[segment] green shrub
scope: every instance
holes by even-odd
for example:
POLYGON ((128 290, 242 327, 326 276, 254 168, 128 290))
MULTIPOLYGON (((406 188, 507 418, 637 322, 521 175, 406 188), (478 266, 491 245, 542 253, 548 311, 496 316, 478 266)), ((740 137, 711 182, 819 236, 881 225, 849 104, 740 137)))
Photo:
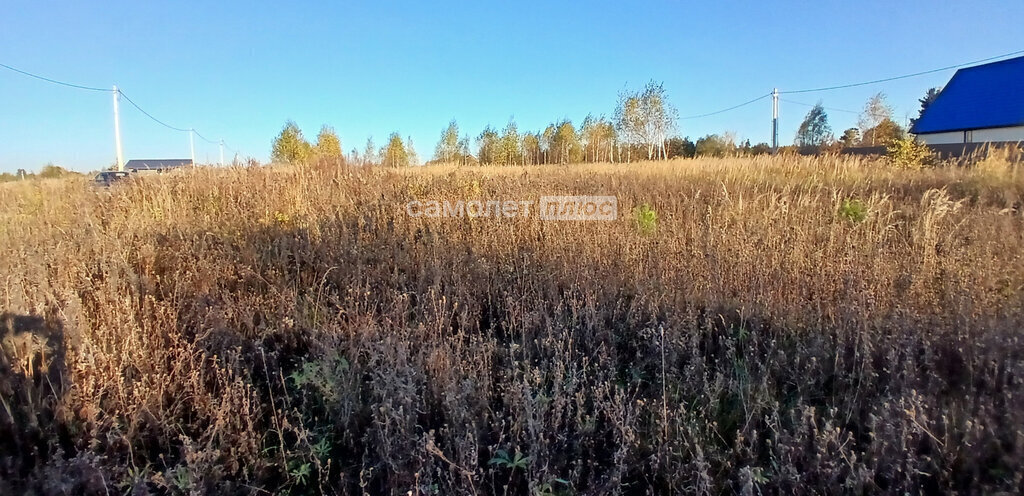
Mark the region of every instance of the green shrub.
POLYGON ((845 199, 839 209, 838 214, 840 218, 843 218, 855 223, 859 223, 866 219, 867 215, 867 208, 863 203, 855 199, 845 199))
POLYGON ((918 169, 935 165, 936 161, 935 155, 927 145, 918 141, 911 136, 891 140, 887 146, 887 155, 894 164, 901 168, 918 169))
POLYGON ((636 209, 635 214, 635 219, 637 227, 642 233, 646 234, 654 232, 657 226, 657 213, 649 204, 645 203, 636 209))

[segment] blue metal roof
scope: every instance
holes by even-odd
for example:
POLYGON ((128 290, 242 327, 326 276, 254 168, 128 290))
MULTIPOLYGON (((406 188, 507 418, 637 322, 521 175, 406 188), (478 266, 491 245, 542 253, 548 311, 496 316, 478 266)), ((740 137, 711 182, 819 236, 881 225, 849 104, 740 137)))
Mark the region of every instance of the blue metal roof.
POLYGON ((933 103, 927 107, 910 132, 918 134, 1024 125, 1024 56, 958 70, 933 103))
POLYGON ((125 165, 125 169, 136 170, 161 170, 189 166, 193 165, 191 159, 134 159, 128 161, 125 165))

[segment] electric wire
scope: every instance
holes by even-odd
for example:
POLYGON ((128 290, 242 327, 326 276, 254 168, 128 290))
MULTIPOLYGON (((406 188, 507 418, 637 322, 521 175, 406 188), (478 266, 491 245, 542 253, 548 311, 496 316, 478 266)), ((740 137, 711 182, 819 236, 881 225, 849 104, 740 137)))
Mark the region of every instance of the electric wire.
POLYGON ((0 67, 34 78, 55 84, 73 88, 93 91, 108 92, 112 92, 114 89, 93 87, 69 83, 49 78, 21 70, 5 64, 0 63, 0 67))
MULTIPOLYGON (((780 91, 780 95, 818 92, 849 88, 892 81, 930 74, 1004 58, 1024 54, 1024 49, 995 56, 929 70, 885 78, 840 85, 796 90, 780 91)), ((0 67, 34 78, 63 86, 92 91, 110 92, 115 90, 69 83, 49 78, 18 69, 0 62, 0 67)), ((208 143, 213 144, 219 143, 205 137, 195 130, 176 127, 168 124, 158 119, 146 111, 119 89, 118 94, 135 108, 155 122, 169 129, 181 132, 192 132, 208 143)), ((711 112, 701 114, 679 117, 680 120, 686 120, 702 118, 720 114, 741 108, 772 96, 768 93, 737 105, 711 112)), ((839 112, 856 114, 856 111, 829 107, 823 108, 839 112)), ((806 103, 782 99, 783 102, 807 106, 814 106, 806 103)))
POLYGON ((772 95, 769 93, 756 98, 737 105, 716 111, 703 114, 688 116, 680 117, 679 120, 685 120, 706 117, 719 114, 740 108, 751 104, 761 100, 772 95))
MULTIPOLYGON (((859 112, 857 111, 850 110, 832 107, 823 106, 824 109, 839 112, 854 114, 859 114, 859 112)), ((781 99, 780 97, 780 101, 792 104, 795 104, 809 107, 813 107, 816 105, 785 99, 781 99)))
POLYGON ((179 128, 168 124, 158 119, 146 111, 125 94, 119 88, 118 92, 120 95, 122 97, 143 114, 148 117, 155 122, 163 126, 176 131, 183 132, 187 132, 191 130, 189 129, 179 128))
POLYGON ((968 62, 948 66, 940 68, 923 71, 897 76, 855 83, 825 87, 796 90, 782 91, 779 94, 792 94, 818 92, 849 88, 909 78, 953 69, 995 60, 1020 54, 1024 54, 1024 49, 1012 52, 968 62))
POLYGON ((194 132, 196 136, 210 144, 218 144, 221 142, 214 141, 209 139, 205 137, 197 131, 193 129, 192 128, 192 132, 194 132))

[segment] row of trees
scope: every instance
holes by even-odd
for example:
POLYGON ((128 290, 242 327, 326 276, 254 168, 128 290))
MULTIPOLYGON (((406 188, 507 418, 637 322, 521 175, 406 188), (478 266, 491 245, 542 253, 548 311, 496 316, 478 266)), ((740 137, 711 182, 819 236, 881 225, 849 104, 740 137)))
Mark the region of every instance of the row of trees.
POLYGON ((651 81, 642 90, 621 92, 613 121, 603 116, 588 115, 578 127, 569 118, 552 123, 539 132, 521 131, 513 119, 503 128, 499 130, 489 125, 475 137, 477 153, 474 157, 470 150, 470 137, 460 133, 458 125, 454 120, 443 130, 435 150, 433 162, 464 163, 476 162, 484 164, 516 165, 559 164, 578 162, 606 162, 629 161, 635 156, 645 156, 649 158, 670 158, 667 147, 669 134, 674 130, 677 112, 669 102, 663 84, 651 81))
MULTIPOLYGON (((879 92, 868 100, 859 116, 857 127, 847 128, 838 139, 834 138, 825 109, 820 102, 813 106, 799 127, 793 144, 803 152, 858 146, 883 146, 904 137, 907 131, 894 120, 892 107, 887 104, 884 93, 879 92)), ((919 101, 920 105, 919 116, 910 121, 911 127, 925 110, 937 97, 941 89, 931 87, 919 101)))
MULTIPOLYGON (((677 145, 674 153, 670 149, 670 137, 675 129, 677 111, 669 102, 662 84, 651 81, 640 90, 621 92, 613 120, 588 115, 578 127, 569 118, 554 122, 538 132, 520 131, 513 119, 501 130, 489 125, 472 140, 468 135, 461 134, 457 123, 453 120, 442 133, 434 152, 433 162, 520 165, 582 162, 619 162, 641 157, 649 159, 674 157, 682 153, 677 145), (471 143, 476 145, 475 156, 471 148, 471 143)), ((362 154, 353 149, 347 157, 342 154, 341 142, 334 130, 326 125, 322 127, 315 144, 307 142, 298 126, 289 120, 272 144, 272 160, 289 163, 316 161, 349 162, 362 165, 376 164, 399 167, 419 163, 410 138, 403 140, 398 133, 393 133, 384 147, 377 149, 369 138, 362 154)), ((678 144, 683 140, 674 137, 678 144)))
POLYGON ((339 164, 350 163, 357 165, 380 165, 394 167, 401 167, 418 164, 418 159, 410 137, 404 140, 397 132, 391 134, 386 144, 379 149, 375 147, 372 137, 368 139, 365 147, 362 153, 353 148, 347 157, 343 154, 341 140, 331 126, 323 125, 317 136, 315 144, 308 143, 300 128, 292 121, 287 121, 279 134, 274 140, 272 147, 272 161, 284 163, 298 163, 314 161, 339 164))
MULTIPOLYGON (((457 122, 452 120, 442 132, 433 154, 432 163, 520 165, 560 164, 582 162, 628 162, 641 157, 648 160, 700 156, 755 155, 772 152, 767 143, 738 143, 734 135, 707 135, 694 142, 676 135, 677 109, 669 103, 663 84, 652 81, 639 90, 620 92, 613 117, 588 115, 579 126, 568 119, 553 122, 539 132, 521 131, 512 118, 501 130, 488 125, 474 138, 461 132, 457 122)), ((347 157, 342 154, 341 142, 333 128, 325 125, 321 129, 314 144, 307 143, 296 123, 288 121, 273 143, 272 159, 279 162, 300 162, 312 160, 398 167, 419 164, 411 138, 403 139, 397 132, 391 134, 385 146, 376 149, 371 136, 361 154, 353 148, 347 157)), ((793 147, 784 147, 784 151, 813 152, 855 146, 879 146, 903 137, 906 131, 893 119, 893 109, 887 104, 883 93, 878 93, 869 99, 859 117, 858 126, 846 129, 838 139, 833 134, 826 110, 820 102, 812 107, 798 128, 793 147)), ((922 113, 938 94, 938 89, 932 89, 920 100, 922 113)))
POLYGON ((5 182, 9 182, 19 180, 38 179, 47 179, 82 175, 78 173, 53 164, 54 163, 48 163, 40 169, 39 173, 31 173, 24 169, 19 169, 14 173, 4 172, 0 174, 0 183, 5 182))
MULTIPOLYGON (((470 137, 461 133, 458 123, 453 120, 443 131, 435 149, 432 163, 515 165, 561 164, 584 162, 625 162, 635 157, 656 159, 689 158, 697 156, 722 156, 767 154, 772 150, 766 142, 753 145, 748 141, 738 144, 733 134, 711 134, 693 141, 686 137, 672 136, 652 144, 645 141, 627 143, 622 141, 615 125, 604 117, 587 116, 579 127, 567 119, 550 124, 542 132, 520 132, 515 122, 511 121, 500 131, 488 125, 475 139, 478 153, 472 154, 470 137)), ((392 133, 386 145, 378 149, 370 137, 362 153, 354 149, 346 156, 340 153, 340 142, 330 127, 323 127, 315 144, 308 144, 297 125, 288 121, 274 142, 273 157, 276 162, 294 163, 328 159, 358 165, 376 165, 399 167, 418 164, 418 160, 410 139, 403 140, 398 133, 392 133)))
POLYGON ((325 125, 320 130, 315 144, 311 144, 305 139, 301 130, 294 122, 289 120, 285 124, 282 130, 275 139, 272 148, 272 160, 276 162, 294 163, 306 161, 315 158, 342 160, 341 143, 340 139, 332 127, 325 125))

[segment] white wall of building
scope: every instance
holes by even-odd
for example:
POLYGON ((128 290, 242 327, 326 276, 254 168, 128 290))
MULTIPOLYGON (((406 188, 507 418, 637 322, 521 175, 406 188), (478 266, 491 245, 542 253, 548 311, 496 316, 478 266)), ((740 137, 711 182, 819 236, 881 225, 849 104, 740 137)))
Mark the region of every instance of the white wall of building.
POLYGON ((933 145, 938 144, 949 144, 964 143, 964 133, 961 131, 955 131, 953 132, 929 133, 916 135, 919 140, 924 143, 933 145))
POLYGON ((1009 127, 975 130, 972 133, 973 142, 998 142, 1013 141, 1015 142, 1024 141, 1024 126, 1009 127))
POLYGON ((920 141, 929 144, 949 144, 995 142, 1017 142, 1024 141, 1024 126, 1016 126, 1012 127, 1008 127, 962 131, 918 134, 917 136, 920 141))

